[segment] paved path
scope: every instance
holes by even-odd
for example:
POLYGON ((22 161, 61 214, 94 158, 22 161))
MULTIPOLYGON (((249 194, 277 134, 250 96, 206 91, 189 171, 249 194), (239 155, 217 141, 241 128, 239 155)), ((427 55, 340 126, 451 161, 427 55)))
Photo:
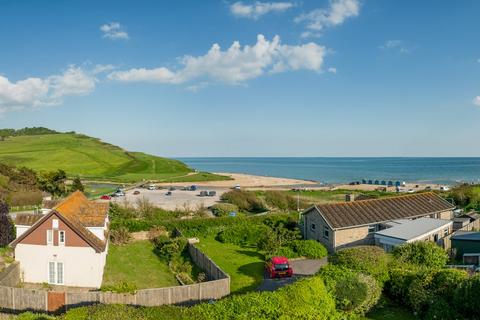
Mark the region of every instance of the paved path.
POLYGON ((293 269, 294 273, 293 277, 289 278, 268 279, 266 278, 257 290, 260 291, 273 291, 280 288, 284 286, 292 283, 304 277, 311 276, 317 273, 321 267, 325 266, 328 262, 326 257, 322 259, 310 259, 294 260, 289 263, 293 269))

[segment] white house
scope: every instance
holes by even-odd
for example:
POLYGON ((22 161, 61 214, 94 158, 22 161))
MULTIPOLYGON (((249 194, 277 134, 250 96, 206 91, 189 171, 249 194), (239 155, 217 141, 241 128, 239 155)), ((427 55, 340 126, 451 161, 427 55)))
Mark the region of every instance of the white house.
POLYGON ((19 262, 24 282, 33 283, 45 283, 70 286, 97 288, 101 286, 108 247, 108 203, 98 203, 90 201, 80 192, 75 192, 45 215, 36 215, 20 216, 16 217, 17 237, 10 245, 15 248, 15 260, 19 262))

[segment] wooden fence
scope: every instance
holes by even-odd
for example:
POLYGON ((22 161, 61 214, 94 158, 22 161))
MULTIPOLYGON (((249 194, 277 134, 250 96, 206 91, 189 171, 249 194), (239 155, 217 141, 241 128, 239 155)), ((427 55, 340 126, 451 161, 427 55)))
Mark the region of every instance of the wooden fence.
MULTIPOLYGON (((85 292, 68 292, 62 293, 27 289, 10 286, 13 280, 9 280, 9 285, 0 284, 0 310, 11 312, 31 311, 44 312, 61 312, 76 307, 97 304, 123 304, 137 306, 156 306, 174 304, 187 305, 205 301, 220 299, 230 294, 230 276, 223 271, 208 257, 193 244, 189 244, 189 251, 194 262, 205 271, 209 281, 190 285, 139 290, 132 294, 128 293, 123 294, 119 293, 95 291, 85 292)), ((17 270, 20 270, 17 263, 17 270)))

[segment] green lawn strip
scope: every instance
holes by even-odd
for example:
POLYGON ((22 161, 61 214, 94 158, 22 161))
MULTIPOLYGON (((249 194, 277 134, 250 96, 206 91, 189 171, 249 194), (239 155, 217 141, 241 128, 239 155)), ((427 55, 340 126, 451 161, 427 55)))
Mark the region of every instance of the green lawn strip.
POLYGON ((162 259, 156 254, 154 245, 149 241, 136 241, 124 246, 110 245, 105 268, 102 286, 113 286, 122 282, 133 284, 139 289, 174 286, 179 285, 173 274, 169 269, 167 262, 162 259))
POLYGON ((328 203, 341 202, 345 201, 345 195, 349 194, 353 194, 356 196, 361 194, 375 197, 380 198, 388 197, 398 195, 395 193, 390 192, 374 191, 364 191, 339 189, 337 190, 318 190, 286 191, 289 195, 297 197, 299 193, 301 201, 316 203, 328 203))
POLYGON ((232 178, 228 176, 214 174, 206 172, 200 172, 196 173, 186 175, 162 179, 161 182, 194 182, 215 181, 219 181, 232 180, 232 178))
POLYGON ((208 256, 224 271, 231 276, 231 293, 241 293, 254 290, 260 285, 263 279, 264 271, 264 255, 258 252, 257 248, 245 247, 227 243, 222 243, 216 240, 212 237, 207 237, 200 240, 198 247, 208 256))

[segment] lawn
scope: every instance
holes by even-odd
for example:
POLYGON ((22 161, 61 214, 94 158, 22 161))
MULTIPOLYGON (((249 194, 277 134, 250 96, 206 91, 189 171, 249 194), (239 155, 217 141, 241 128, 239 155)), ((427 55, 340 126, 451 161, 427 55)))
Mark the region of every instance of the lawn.
POLYGON ((392 302, 388 298, 382 297, 377 305, 373 309, 373 310, 366 315, 365 320, 413 320, 418 318, 413 315, 409 310, 392 302))
POLYGON ((110 245, 105 268, 102 286, 114 286, 122 282, 135 285, 137 289, 154 288, 161 287, 176 286, 178 284, 172 272, 170 271, 166 262, 157 256, 154 245, 149 241, 137 241, 124 246, 110 245))
POLYGON ((245 247, 227 243, 222 243, 211 237, 200 239, 198 247, 208 256, 224 271, 231 276, 231 293, 242 293, 256 289, 262 283, 264 271, 264 255, 258 252, 257 248, 249 247, 245 247))
MULTIPOLYGON (((63 133, 61 134, 48 134, 42 135, 9 137, 4 141, 0 141, 0 161, 9 164, 17 166, 25 166, 38 171, 50 171, 60 169, 66 171, 69 176, 79 175, 83 178, 119 182, 135 182, 145 180, 182 179, 188 180, 193 170, 180 161, 150 155, 138 152, 129 152, 119 147, 104 142, 98 139, 74 133, 63 133)), ((217 177, 211 174, 205 175, 195 174, 191 177, 196 181, 213 180, 217 177)), ((225 179, 219 175, 218 179, 225 179)))

